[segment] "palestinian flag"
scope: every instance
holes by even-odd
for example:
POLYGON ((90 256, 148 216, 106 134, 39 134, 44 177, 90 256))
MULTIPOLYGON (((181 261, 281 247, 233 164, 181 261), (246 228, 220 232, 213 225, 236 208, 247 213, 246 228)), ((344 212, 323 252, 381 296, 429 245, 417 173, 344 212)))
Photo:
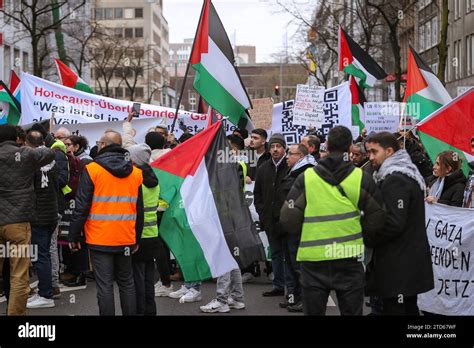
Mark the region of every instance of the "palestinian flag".
POLYGON ((364 120, 365 122, 365 110, 364 105, 366 101, 365 95, 358 85, 355 78, 352 75, 350 78, 350 87, 352 98, 352 124, 359 127, 360 134, 365 127, 364 120))
POLYGON ((234 269, 246 267, 255 261, 265 260, 264 250, 254 224, 242 190, 236 164, 226 160, 225 154, 229 152, 226 136, 220 121, 178 146, 151 164, 160 181, 160 197, 169 203, 169 207, 164 214, 160 226, 160 234, 175 256, 180 266, 186 281, 195 281, 218 277, 234 269))
POLYGON ((471 89, 465 93, 436 111, 418 123, 417 127, 420 138, 429 156, 434 163, 438 154, 443 151, 450 150, 456 151, 460 156, 463 161, 463 170, 466 175, 469 173, 468 162, 474 161, 474 157, 471 153, 471 140, 474 136, 474 88, 471 89))
POLYGON ((89 93, 94 94, 94 92, 90 86, 72 70, 68 66, 58 59, 55 58, 56 65, 58 70, 58 74, 62 85, 78 90, 89 93))
POLYGON ((17 74, 12 70, 11 71, 10 83, 9 88, 2 81, 0 84, 0 102, 2 102, 2 112, 0 115, 0 124, 9 124, 18 125, 21 115, 20 109, 21 111, 19 96, 20 98, 20 80, 17 74))
POLYGON ((253 129, 246 110, 251 107, 251 101, 242 82, 237 69, 234 65, 234 56, 232 47, 228 37, 213 5, 210 0, 205 0, 200 19, 190 59, 190 63, 196 71, 195 81, 193 85, 195 89, 209 105, 223 115, 229 117, 229 121, 240 128, 253 129))
POLYGON ((406 114, 420 120, 422 120, 447 103, 449 103, 452 99, 443 85, 432 71, 423 61, 410 45, 408 56, 407 83, 404 101, 406 104, 406 114))
POLYGON ((374 59, 370 56, 340 27, 339 30, 339 71, 343 71, 350 75, 354 76, 357 80, 357 82, 362 88, 373 87, 376 81, 383 79, 387 76, 387 74, 374 59))

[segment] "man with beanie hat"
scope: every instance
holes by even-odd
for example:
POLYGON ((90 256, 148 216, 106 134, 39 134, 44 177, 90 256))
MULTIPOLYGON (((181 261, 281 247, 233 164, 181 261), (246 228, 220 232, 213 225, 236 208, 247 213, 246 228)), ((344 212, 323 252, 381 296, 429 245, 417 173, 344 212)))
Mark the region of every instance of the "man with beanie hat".
POLYGON ((156 315, 154 276, 154 259, 158 257, 158 234, 157 213, 159 197, 159 190, 158 179, 149 164, 152 149, 146 144, 138 144, 128 148, 133 164, 142 170, 143 178, 142 190, 143 194, 144 210, 144 226, 141 239, 139 242, 139 248, 132 258, 133 272, 136 292, 137 310, 137 315, 156 315))
POLYGON ((254 200, 256 209, 260 219, 260 226, 267 234, 271 250, 272 266, 274 275, 273 284, 273 289, 263 293, 263 296, 283 296, 285 287, 292 288, 291 279, 289 279, 290 272, 285 272, 284 260, 285 240, 282 236, 279 220, 280 216, 280 210, 284 202, 278 195, 279 188, 288 171, 288 166, 286 160, 286 142, 282 134, 275 134, 270 138, 269 145, 271 159, 262 164, 257 173, 254 192, 254 200))
POLYGON ((152 162, 159 158, 172 149, 169 148, 165 149, 166 140, 160 133, 156 132, 149 132, 145 137, 145 143, 150 147, 152 152, 151 153, 150 162, 152 162))

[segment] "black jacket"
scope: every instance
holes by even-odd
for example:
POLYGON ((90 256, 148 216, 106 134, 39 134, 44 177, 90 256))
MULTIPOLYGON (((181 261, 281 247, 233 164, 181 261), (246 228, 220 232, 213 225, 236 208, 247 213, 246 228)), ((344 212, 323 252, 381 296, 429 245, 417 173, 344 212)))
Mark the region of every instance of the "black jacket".
MULTIPOLYGON (((383 226, 385 215, 382 205, 382 197, 372 177, 365 172, 363 172, 359 202, 357 202, 358 209, 363 212, 361 220, 362 232, 365 241, 367 234, 373 234, 383 226)), ((290 233, 301 234, 304 217, 304 211, 307 203, 306 199, 304 175, 299 175, 289 193, 281 211, 281 216, 280 220, 284 228, 290 233), (289 202, 292 202, 291 206, 289 202)), ((325 181, 334 185, 339 184, 356 168, 351 161, 344 161, 344 156, 340 154, 331 154, 326 157, 322 158, 319 163, 314 169, 325 181), (332 174, 333 178, 328 177, 320 167, 321 166, 332 174)))
POLYGON ((68 184, 69 178, 69 164, 68 159, 65 153, 59 148, 54 148, 55 156, 55 161, 58 172, 58 187, 59 187, 57 196, 58 202, 58 210, 60 214, 64 214, 63 213, 66 207, 66 201, 65 196, 62 191, 62 188, 68 184))
POLYGON ((13 141, 0 142, 0 225, 19 223, 31 222, 34 217, 35 201, 33 181, 35 171, 41 167, 46 165, 54 160, 54 153, 51 149, 45 148, 39 148, 35 149, 27 147, 20 147, 13 141))
POLYGON ((251 161, 250 162, 248 166, 248 169, 247 176, 249 176, 253 182, 256 180, 257 173, 260 167, 267 161, 271 159, 271 157, 270 153, 266 151, 261 156, 258 160, 256 164, 251 161))
POLYGON ((52 162, 36 171, 34 175, 34 188, 36 200, 35 219, 31 222, 32 226, 52 226, 57 224, 58 220, 58 198, 57 198, 59 189, 58 180, 58 176, 59 172, 55 162, 52 162))
POLYGON ((417 182, 411 178, 400 173, 393 173, 378 183, 382 194, 385 209, 387 214, 383 228, 370 232, 366 239, 366 245, 374 249, 373 258, 367 269, 368 280, 367 293, 383 298, 403 296, 413 296, 428 291, 434 287, 434 283, 430 249, 425 226, 425 209, 424 194, 417 182))
POLYGON ((254 202, 256 210, 259 216, 261 229, 270 234, 274 233, 279 234, 279 226, 280 210, 284 201, 278 193, 280 187, 283 180, 288 172, 288 166, 285 158, 283 158, 277 169, 272 159, 265 161, 258 170, 255 182, 254 193, 254 202))
MULTIPOLYGON (((87 171, 88 170, 84 170, 81 175, 78 190, 76 194, 75 208, 72 219, 69 235, 69 242, 77 242, 83 239, 81 235, 88 217, 91 206, 94 193, 94 185, 87 171)), ((131 161, 126 159, 127 151, 118 145, 111 145, 102 149, 95 158, 94 161, 115 176, 121 178, 126 178, 132 173, 133 165, 131 161)), ((144 218, 144 212, 142 192, 141 187, 139 190, 137 204, 136 237, 137 244, 139 244, 143 228, 144 218)), ((113 252, 123 252, 125 246, 101 246, 88 244, 89 248, 95 250, 113 252)))
MULTIPOLYGON (((148 261, 158 257, 159 244, 158 237, 152 238, 141 238, 139 244, 139 248, 137 252, 133 256, 133 261, 148 261)), ((159 182, 152 168, 147 164, 137 167, 142 170, 143 176, 143 185, 148 188, 153 188, 158 186, 159 182)))
MULTIPOLYGON (((307 164, 293 171, 288 172, 288 173, 282 181, 281 185, 278 190, 279 199, 280 201, 285 202, 286 199, 292 187, 298 176, 306 170, 306 169, 314 167, 315 166, 311 164, 307 164)), ((282 227, 282 231, 283 233, 287 233, 286 229, 285 229, 281 226, 282 227)), ((291 170, 291 168, 288 169, 291 170)))
MULTIPOLYGON (((450 175, 445 177, 443 189, 440 198, 438 199, 438 203, 447 205, 451 206, 462 207, 463 203, 465 189, 467 180, 462 171, 461 170, 457 170, 450 175)), ((437 179, 435 176, 430 184, 432 185, 437 179)))

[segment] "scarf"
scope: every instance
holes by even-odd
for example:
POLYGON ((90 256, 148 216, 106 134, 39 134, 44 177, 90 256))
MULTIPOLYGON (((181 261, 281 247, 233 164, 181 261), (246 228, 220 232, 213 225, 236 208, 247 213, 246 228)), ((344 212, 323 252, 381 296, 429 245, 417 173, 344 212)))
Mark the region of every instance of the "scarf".
POLYGON ((291 168, 290 173, 308 164, 310 164, 314 166, 317 164, 315 158, 311 155, 307 155, 296 162, 294 166, 291 168))
POLYGON ((415 180, 423 192, 425 192, 426 187, 424 179, 415 164, 413 164, 409 155, 405 150, 399 150, 390 157, 385 160, 381 166, 378 171, 374 172, 374 180, 378 183, 382 181, 389 175, 396 173, 400 173, 409 177, 415 180))

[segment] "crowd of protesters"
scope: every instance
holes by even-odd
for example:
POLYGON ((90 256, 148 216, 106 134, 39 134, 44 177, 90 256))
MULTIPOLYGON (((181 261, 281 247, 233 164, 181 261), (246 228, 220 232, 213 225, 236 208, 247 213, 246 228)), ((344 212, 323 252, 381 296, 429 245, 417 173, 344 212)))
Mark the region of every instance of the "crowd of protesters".
MULTIPOLYGON (((355 142, 348 128, 336 125, 324 138, 312 133, 304 136, 299 144, 288 145, 283 134, 273 134, 270 138, 264 129, 245 130, 238 129, 228 136, 229 146, 238 160, 237 167, 245 193, 245 184, 255 183, 254 200, 259 219, 259 227, 268 237, 272 261, 265 264, 265 270, 272 280, 272 287, 261 296, 282 298, 279 306, 291 312, 303 312, 308 315, 324 315, 330 291, 335 291, 342 315, 363 315, 364 296, 369 296, 372 314, 418 315, 417 295, 433 289, 433 271, 424 218, 425 202, 473 209, 474 175, 465 176, 462 170, 462 161, 454 151, 440 152, 433 165, 414 133, 363 133, 355 142)), ((148 131, 143 143, 136 142, 131 113, 120 132, 109 130, 91 148, 90 140, 61 128, 52 133, 47 126, 37 123, 28 129, 7 125, 0 125, 0 245, 30 245, 38 252, 12 257, 0 256, 0 270, 8 315, 25 315, 28 309, 55 307, 55 301, 66 288, 84 289, 92 278, 96 283, 99 314, 115 315, 113 282, 119 286, 121 307, 123 315, 156 315, 155 295, 178 299, 180 303, 201 301, 201 282, 186 282, 176 290, 171 281, 180 279, 179 266, 171 262, 169 248, 159 235, 160 221, 169 204, 160 198, 160 182, 149 164, 192 136, 186 132, 178 140, 161 125, 148 131), (37 287, 30 288, 30 273, 36 274, 37 287)), ((215 299, 200 307, 203 312, 210 313, 245 309, 243 284, 251 282, 261 275, 260 263, 256 261, 244 269, 236 269, 218 278, 215 299)))

